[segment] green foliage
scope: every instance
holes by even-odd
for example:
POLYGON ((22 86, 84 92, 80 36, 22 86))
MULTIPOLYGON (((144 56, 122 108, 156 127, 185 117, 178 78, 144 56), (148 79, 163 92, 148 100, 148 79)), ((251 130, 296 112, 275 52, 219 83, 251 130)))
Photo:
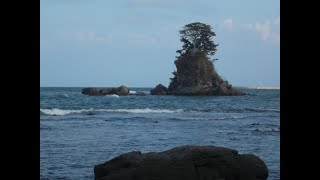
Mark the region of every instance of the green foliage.
MULTIPOLYGON (((180 41, 183 43, 182 48, 183 49, 179 50, 175 51, 181 55, 183 55, 192 51, 193 50, 199 50, 207 55, 212 56, 214 55, 217 49, 216 48, 219 44, 215 44, 212 39, 211 41, 212 36, 215 36, 215 34, 212 30, 212 26, 208 25, 198 22, 194 22, 196 23, 191 23, 184 26, 182 30, 179 31, 181 36, 179 37, 181 37, 180 41)), ((214 59, 213 61, 217 60, 218 59, 214 59)))

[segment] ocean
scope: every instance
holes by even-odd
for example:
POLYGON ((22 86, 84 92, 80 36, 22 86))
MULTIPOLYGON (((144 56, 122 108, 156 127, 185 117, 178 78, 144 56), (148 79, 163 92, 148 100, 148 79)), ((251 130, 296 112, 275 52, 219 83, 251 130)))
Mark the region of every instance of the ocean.
MULTIPOLYGON (((280 89, 240 89, 243 92, 255 95, 241 96, 155 96, 150 95, 144 96, 120 96, 113 95, 96 97, 81 95, 82 88, 44 88, 40 89, 40 179, 93 180, 94 176, 93 167, 97 164, 103 163, 121 154, 138 150, 143 153, 164 151, 177 146, 188 145, 207 145, 220 146, 235 149, 241 154, 247 153, 259 156, 266 164, 269 170, 268 180, 280 180, 280 89)), ((133 91, 150 93, 150 88, 129 88, 133 91)))

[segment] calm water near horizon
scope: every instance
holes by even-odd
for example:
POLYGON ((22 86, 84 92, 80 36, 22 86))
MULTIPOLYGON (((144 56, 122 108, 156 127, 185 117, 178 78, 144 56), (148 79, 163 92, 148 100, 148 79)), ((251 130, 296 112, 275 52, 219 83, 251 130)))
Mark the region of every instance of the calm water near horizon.
MULTIPOLYGON (((82 88, 40 88, 40 179, 77 179, 94 180, 93 166, 102 163, 124 153, 139 150, 143 153, 152 151, 157 152, 184 145, 206 145, 221 146, 238 150, 240 154, 247 153, 254 154, 264 160, 269 170, 269 180, 280 180, 280 89, 241 89, 244 92, 256 95, 235 97, 229 96, 203 96, 199 97, 191 96, 110 96, 96 97, 81 95, 82 88)), ((132 88, 133 91, 141 91, 149 94, 151 88, 132 88)))

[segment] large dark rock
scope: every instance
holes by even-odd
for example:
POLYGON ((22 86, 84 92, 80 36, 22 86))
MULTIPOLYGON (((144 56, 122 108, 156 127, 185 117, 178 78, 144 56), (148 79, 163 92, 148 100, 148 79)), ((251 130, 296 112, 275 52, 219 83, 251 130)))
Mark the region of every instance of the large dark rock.
POLYGON ((125 86, 121 86, 112 90, 115 90, 111 92, 113 93, 111 94, 115 94, 120 96, 127 95, 129 94, 130 90, 125 86))
POLYGON ((101 95, 106 95, 110 94, 113 90, 115 88, 102 88, 104 89, 100 89, 99 92, 101 95))
POLYGON ((132 152, 121 155, 103 164, 94 166, 95 180, 175 180, 240 180, 266 180, 268 176, 268 170, 264 162, 257 156, 250 154, 241 155, 235 150, 221 147, 207 146, 182 146, 162 152, 141 154, 141 152, 137 151, 132 152))
POLYGON ((218 74, 215 69, 213 64, 203 52, 195 50, 195 51, 187 53, 179 57, 175 62, 176 67, 177 71, 173 73, 174 75, 170 84, 168 88, 168 94, 177 95, 244 95, 241 92, 231 86, 228 82, 223 80, 218 74))
POLYGON ((82 94, 93 96, 102 96, 114 94, 121 96, 128 95, 130 91, 126 86, 121 86, 117 88, 103 88, 98 91, 96 88, 85 88, 82 90, 82 94))
POLYGON ((100 95, 99 91, 95 88, 86 88, 82 89, 82 94, 92 96, 99 96, 100 95))
POLYGON ((155 88, 151 90, 151 95, 167 95, 167 91, 168 91, 167 87, 163 86, 165 85, 159 84, 155 87, 155 88))

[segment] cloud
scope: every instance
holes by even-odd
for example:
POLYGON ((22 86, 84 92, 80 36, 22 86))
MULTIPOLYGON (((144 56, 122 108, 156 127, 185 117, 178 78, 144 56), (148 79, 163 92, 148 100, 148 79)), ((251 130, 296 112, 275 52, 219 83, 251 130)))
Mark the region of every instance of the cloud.
POLYGON ((252 24, 248 24, 248 26, 247 26, 249 30, 253 30, 259 33, 263 41, 271 41, 276 43, 280 43, 280 16, 273 20, 273 23, 269 23, 271 22, 268 20, 264 22, 256 21, 256 22, 252 24))
POLYGON ((263 40, 268 40, 266 39, 270 38, 271 34, 270 29, 270 23, 271 22, 267 21, 263 23, 257 22, 255 24, 254 29, 261 34, 263 40))
POLYGON ((233 24, 233 20, 230 18, 227 19, 222 23, 221 27, 224 28, 228 29, 232 29, 233 24))

